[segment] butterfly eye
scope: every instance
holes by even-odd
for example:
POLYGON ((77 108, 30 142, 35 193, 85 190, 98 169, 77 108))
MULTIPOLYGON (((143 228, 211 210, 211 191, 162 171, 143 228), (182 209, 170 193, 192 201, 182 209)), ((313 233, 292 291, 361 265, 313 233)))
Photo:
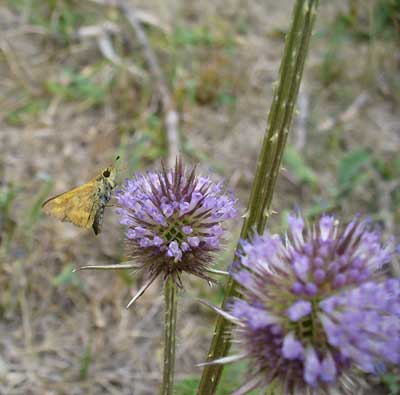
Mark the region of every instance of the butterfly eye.
POLYGON ((105 170, 103 173, 103 176, 107 178, 110 176, 110 171, 109 170, 105 170))

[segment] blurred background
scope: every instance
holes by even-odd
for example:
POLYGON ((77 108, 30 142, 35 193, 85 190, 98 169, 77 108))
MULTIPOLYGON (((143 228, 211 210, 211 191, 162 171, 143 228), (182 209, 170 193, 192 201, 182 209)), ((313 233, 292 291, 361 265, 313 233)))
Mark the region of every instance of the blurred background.
MULTIPOLYGON (((153 395, 158 392, 162 360, 163 297, 160 283, 153 285, 129 312, 124 307, 141 283, 141 277, 133 277, 127 272, 94 272, 72 273, 73 268, 84 265, 117 263, 124 259, 123 230, 112 207, 106 211, 103 234, 97 235, 45 216, 39 208, 45 199, 87 181, 121 154, 120 180, 136 171, 159 167, 160 158, 167 156, 169 142, 160 85, 151 72, 142 45, 123 12, 110 0, 0 0, 0 395, 153 395)), ((324 211, 331 211, 346 219, 358 212, 368 216, 381 226, 385 235, 400 235, 400 0, 340 0, 332 2, 321 1, 314 35, 298 101, 298 114, 294 121, 274 199, 275 214, 268 225, 274 232, 284 229, 287 211, 300 207, 309 219, 324 211)), ((246 205, 271 100, 294 0, 204 0, 200 2, 180 0, 124 0, 133 12, 160 64, 171 97, 180 115, 179 148, 188 163, 197 163, 236 194, 242 211, 246 205)), ((194 301, 198 296, 218 305, 222 297, 222 285, 210 288, 204 282, 187 277, 179 306, 176 395, 194 395, 201 370, 194 365, 205 360, 216 316, 194 301)), ((370 394, 400 394, 399 379, 395 371, 370 381, 370 394)), ((246 367, 240 364, 226 369, 219 395, 227 394, 239 384, 246 367)), ((231 240, 216 264, 223 269, 230 264, 241 224, 239 220, 231 225, 231 240)))

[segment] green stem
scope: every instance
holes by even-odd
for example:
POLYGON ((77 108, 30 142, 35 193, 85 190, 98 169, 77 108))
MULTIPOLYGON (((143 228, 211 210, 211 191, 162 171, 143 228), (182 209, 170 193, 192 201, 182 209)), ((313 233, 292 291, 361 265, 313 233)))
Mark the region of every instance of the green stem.
MULTIPOLYGON (((316 12, 318 0, 296 0, 293 15, 293 20, 290 31, 287 36, 284 53, 281 65, 279 82, 274 93, 258 164, 241 232, 241 239, 246 239, 252 229, 256 229, 259 234, 263 232, 267 221, 271 214, 271 202, 285 147, 301 80, 316 12)), ((225 334, 230 331, 231 324, 220 315, 217 319, 216 327, 208 355, 207 362, 226 356, 229 352, 230 344, 229 337, 225 334)), ((204 368, 197 395, 214 395, 220 380, 224 365, 209 365, 204 368)), ((229 278, 225 287, 225 296, 221 307, 225 309, 229 299, 237 293, 235 280, 229 278)), ((241 249, 239 244, 236 253, 241 249)))
POLYGON ((164 346, 164 356, 163 377, 163 381, 161 389, 161 395, 172 395, 173 393, 175 358, 175 344, 176 328, 177 306, 177 289, 174 279, 169 275, 165 285, 165 323, 164 346))

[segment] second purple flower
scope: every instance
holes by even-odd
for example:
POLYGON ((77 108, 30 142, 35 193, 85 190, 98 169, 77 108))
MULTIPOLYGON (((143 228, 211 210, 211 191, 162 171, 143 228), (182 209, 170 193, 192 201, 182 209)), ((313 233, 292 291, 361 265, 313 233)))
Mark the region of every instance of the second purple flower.
POLYGON ((357 217, 345 227, 339 227, 339 221, 332 216, 324 215, 315 224, 307 224, 301 216, 289 215, 289 231, 283 236, 266 232, 262 235, 255 234, 251 240, 243 241, 239 263, 231 273, 240 286, 241 298, 235 297, 225 311, 215 308, 217 312, 235 324, 236 339, 240 344, 240 353, 205 363, 222 364, 246 358, 249 363, 249 376, 247 381, 231 395, 243 395, 258 387, 280 386, 284 395, 313 394, 354 394, 360 371, 378 375, 389 365, 400 363, 400 279, 387 277, 384 268, 393 258, 395 252, 393 240, 383 244, 380 232, 373 229, 368 222, 357 217))

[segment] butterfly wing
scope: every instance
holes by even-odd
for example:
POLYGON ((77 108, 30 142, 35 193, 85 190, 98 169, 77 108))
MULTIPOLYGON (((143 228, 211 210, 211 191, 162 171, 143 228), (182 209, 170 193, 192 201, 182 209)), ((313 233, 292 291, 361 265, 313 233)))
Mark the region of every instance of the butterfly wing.
POLYGON ((51 198, 42 204, 43 209, 46 213, 59 219, 62 221, 67 221, 83 228, 90 228, 93 224, 97 212, 99 208, 99 203, 96 197, 97 188, 96 181, 92 180, 87 183, 61 194, 51 198))

